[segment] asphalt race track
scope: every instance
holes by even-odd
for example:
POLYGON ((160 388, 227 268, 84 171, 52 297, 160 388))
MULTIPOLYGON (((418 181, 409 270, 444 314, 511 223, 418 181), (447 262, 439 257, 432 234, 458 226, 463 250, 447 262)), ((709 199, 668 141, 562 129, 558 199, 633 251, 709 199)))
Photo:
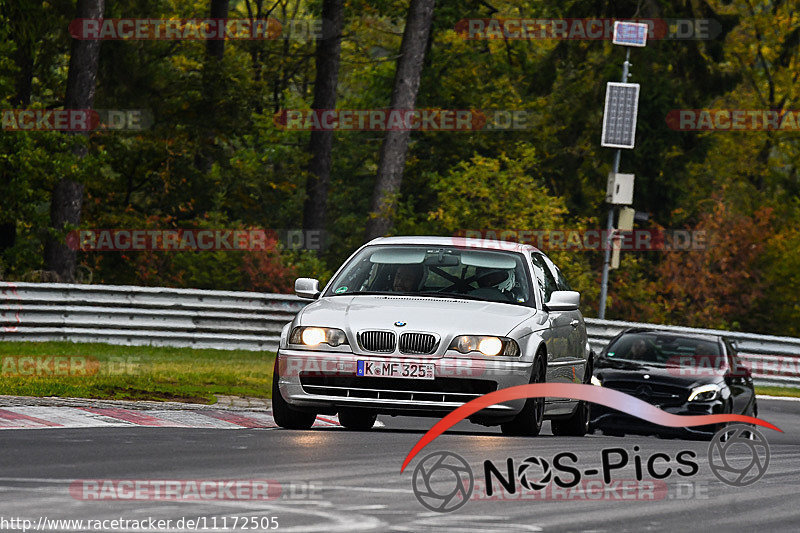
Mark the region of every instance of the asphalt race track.
MULTIPOLYGON (((636 436, 609 437, 598 434, 580 438, 551 436, 548 422, 539 438, 502 437, 497 430, 463 423, 426 447, 403 474, 399 470, 405 456, 435 420, 380 418, 384 425, 369 432, 352 432, 333 426, 297 431, 246 428, 235 430, 152 427, 106 427, 55 429, 11 429, 0 431, 0 530, 21 531, 20 525, 1 521, 16 517, 31 520, 34 528, 44 519, 125 520, 172 520, 170 526, 148 531, 187 531, 186 520, 206 519, 195 528, 201 531, 265 531, 271 517, 275 517, 278 531, 656 531, 676 530, 711 531, 796 531, 800 525, 800 401, 759 400, 760 417, 784 429, 783 435, 764 428, 772 457, 764 477, 748 487, 727 486, 717 479, 707 461, 709 442, 636 436), (565 450, 577 454, 580 471, 601 466, 601 449, 622 447, 632 454, 635 445, 644 459, 659 451, 673 459, 680 451, 695 451, 699 470, 691 477, 674 476, 664 480, 667 491, 654 499, 621 498, 615 490, 592 493, 578 491, 547 500, 513 498, 509 501, 469 500, 463 507, 448 513, 429 511, 416 500, 411 481, 415 466, 432 451, 447 450, 466 458, 478 484, 483 481, 485 459, 504 469, 509 456, 518 465, 531 455, 548 459, 565 450), (281 486, 280 495, 272 500, 233 499, 189 501, 156 501, 152 498, 94 500, 81 498, 75 480, 234 480, 272 480, 281 486), (248 521, 248 528, 232 528, 235 519, 248 521)), ((633 459, 627 466, 614 472, 615 480, 634 480, 633 459)), ((96 530, 73 525, 49 530, 66 531, 96 530)), ((105 531, 135 531, 107 523, 105 531)), ((747 448, 741 445, 734 453, 746 454, 747 448)), ((446 476, 435 482, 447 483, 446 476)))

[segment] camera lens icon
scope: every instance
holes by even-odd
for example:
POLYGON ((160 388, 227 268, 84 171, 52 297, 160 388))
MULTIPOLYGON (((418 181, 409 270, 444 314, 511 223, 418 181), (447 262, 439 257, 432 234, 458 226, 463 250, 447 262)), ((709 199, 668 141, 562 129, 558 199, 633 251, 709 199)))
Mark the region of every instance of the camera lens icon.
POLYGON ((720 481, 729 485, 740 487, 751 485, 759 480, 766 473, 770 459, 770 453, 769 444, 763 434, 750 425, 736 424, 725 427, 716 433, 710 444, 708 452, 708 459, 711 470, 720 481))
POLYGON ((474 484, 474 478, 473 473, 467 462, 460 456, 451 452, 435 452, 422 459, 415 469, 412 480, 412 488, 417 499, 423 506, 432 511, 445 513, 454 511, 467 503, 472 495, 474 484))

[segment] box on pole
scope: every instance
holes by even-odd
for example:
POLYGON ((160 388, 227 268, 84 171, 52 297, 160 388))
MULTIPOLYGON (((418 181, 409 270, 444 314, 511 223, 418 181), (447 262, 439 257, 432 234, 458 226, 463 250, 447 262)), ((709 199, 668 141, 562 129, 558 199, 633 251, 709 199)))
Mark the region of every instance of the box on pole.
MULTIPOLYGON (((627 207, 620 208, 617 228, 617 232, 629 232, 633 230, 635 216, 636 212, 633 208, 627 207)), ((612 242, 612 255, 610 269, 618 269, 620 265, 621 245, 621 241, 622 237, 617 234, 612 242)))
POLYGON ((633 200, 634 182, 635 174, 627 174, 610 172, 608 176, 607 187, 606 202, 613 205, 631 205, 633 200))

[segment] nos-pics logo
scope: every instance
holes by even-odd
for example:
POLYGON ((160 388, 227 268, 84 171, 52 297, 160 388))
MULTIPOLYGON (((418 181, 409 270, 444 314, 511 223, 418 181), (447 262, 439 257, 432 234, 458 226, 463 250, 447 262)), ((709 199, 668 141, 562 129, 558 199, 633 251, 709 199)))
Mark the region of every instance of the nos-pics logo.
MULTIPOLYGON (((766 473, 770 459, 769 445, 764 435, 752 426, 741 424, 734 424, 717 431, 709 446, 708 455, 709 466, 716 477, 725 484, 741 487, 755 483, 766 473)), ((439 451, 428 455, 417 464, 412 477, 412 488, 417 499, 423 506, 432 511, 445 513, 457 510, 471 499, 475 485, 474 473, 466 460, 453 452, 439 451)), ((528 457, 515 470, 519 485, 530 492, 545 489, 554 478, 551 462, 539 457, 528 457)), ((611 466, 620 467, 624 465, 617 464, 611 466)), ((492 481, 487 479, 487 485, 492 481)))

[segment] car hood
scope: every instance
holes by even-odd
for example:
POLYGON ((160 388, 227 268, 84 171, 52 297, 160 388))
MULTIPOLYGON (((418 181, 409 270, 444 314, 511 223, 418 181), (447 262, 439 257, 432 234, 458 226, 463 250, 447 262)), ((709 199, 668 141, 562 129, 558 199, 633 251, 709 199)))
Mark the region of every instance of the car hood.
POLYGON ((682 375, 682 368, 674 366, 670 367, 642 364, 632 364, 622 361, 610 361, 599 358, 595 364, 594 375, 604 383, 615 381, 640 381, 652 384, 662 384, 681 387, 689 389, 700 385, 719 382, 723 379, 718 376, 712 376, 682 375), (649 376, 646 380, 645 375, 649 376))
POLYGON ((536 314, 536 309, 518 305, 449 298, 379 295, 362 295, 358 296, 338 296, 323 298, 306 306, 298 317, 297 325, 336 327, 355 332, 367 329, 400 330, 394 322, 405 322, 401 330, 433 332, 445 337, 462 334, 508 335, 518 324, 536 314))

